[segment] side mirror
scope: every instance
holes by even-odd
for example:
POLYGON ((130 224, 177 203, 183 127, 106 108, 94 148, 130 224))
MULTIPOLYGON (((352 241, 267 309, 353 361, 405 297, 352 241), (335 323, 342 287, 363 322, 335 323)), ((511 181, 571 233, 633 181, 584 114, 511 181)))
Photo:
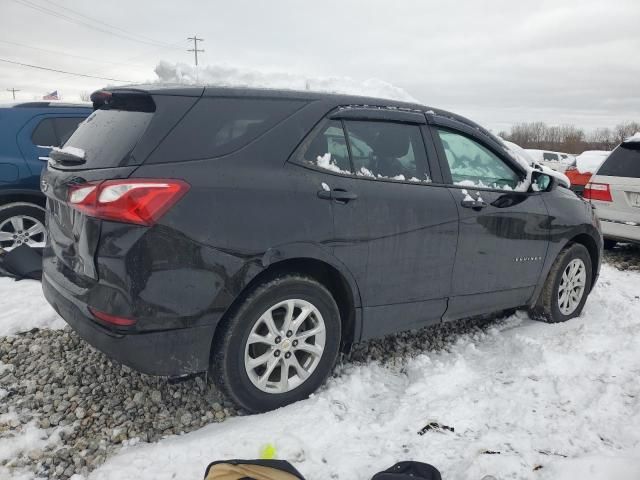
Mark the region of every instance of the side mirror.
POLYGON ((530 190, 536 192, 543 191, 547 191, 551 190, 554 186, 555 182, 552 176, 542 172, 536 170, 532 172, 531 181, 531 185, 530 190))

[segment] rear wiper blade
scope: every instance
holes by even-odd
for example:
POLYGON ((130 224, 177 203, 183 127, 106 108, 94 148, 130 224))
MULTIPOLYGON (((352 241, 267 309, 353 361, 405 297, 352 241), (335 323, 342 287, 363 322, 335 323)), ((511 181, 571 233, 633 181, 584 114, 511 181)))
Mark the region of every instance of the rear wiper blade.
POLYGON ((80 165, 86 163, 85 152, 80 149, 72 147, 68 147, 60 148, 54 147, 50 153, 48 157, 56 163, 64 165, 80 165))

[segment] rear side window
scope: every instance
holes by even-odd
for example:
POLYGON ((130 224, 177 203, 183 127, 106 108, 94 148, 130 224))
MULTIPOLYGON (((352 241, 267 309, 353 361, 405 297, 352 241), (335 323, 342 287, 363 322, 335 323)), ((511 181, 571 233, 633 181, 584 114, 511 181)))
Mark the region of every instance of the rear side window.
POLYGON ((621 145, 614 150, 608 157, 598 171, 596 175, 623 177, 640 178, 640 144, 632 144, 630 145, 621 145))
POLYGON ((39 123, 32 133, 31 139, 34 145, 45 146, 61 146, 56 135, 54 127, 54 118, 45 118, 39 123))
POLYGON ((357 174, 400 180, 418 180, 419 166, 427 165, 426 152, 419 126, 400 123, 373 121, 349 121, 344 121, 351 151, 354 168, 357 174))
POLYGON ((218 157, 234 152, 252 141, 304 106, 306 102, 286 99, 244 98, 204 98, 200 99, 161 145, 161 154, 155 156, 162 162, 218 157))
POLYGON ((550 161, 558 161, 559 159, 557 154, 545 152, 543 154, 543 160, 550 161))
POLYGON ((131 152, 151 121, 153 113, 146 111, 139 111, 123 110, 115 108, 95 110, 71 136, 65 145, 84 150, 86 162, 81 166, 86 169, 97 168, 110 168, 130 164, 129 157, 131 152))
POLYGON ((342 123, 338 120, 330 120, 321 126, 316 134, 302 151, 302 157, 300 160, 304 163, 315 165, 322 168, 340 173, 351 173, 350 163, 345 135, 342 127, 342 123))

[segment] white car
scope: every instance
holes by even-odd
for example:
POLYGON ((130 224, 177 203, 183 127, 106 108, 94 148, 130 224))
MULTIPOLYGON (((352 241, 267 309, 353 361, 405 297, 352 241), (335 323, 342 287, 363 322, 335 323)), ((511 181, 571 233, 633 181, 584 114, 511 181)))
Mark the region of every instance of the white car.
POLYGON ((611 248, 619 241, 640 243, 640 132, 626 140, 611 153, 586 185, 584 192, 584 197, 590 200, 595 207, 600 220, 606 248, 611 248))
POLYGON ((567 153, 535 149, 526 149, 527 153, 540 164, 557 171, 564 172, 568 166, 572 165, 575 161, 575 156, 567 153))

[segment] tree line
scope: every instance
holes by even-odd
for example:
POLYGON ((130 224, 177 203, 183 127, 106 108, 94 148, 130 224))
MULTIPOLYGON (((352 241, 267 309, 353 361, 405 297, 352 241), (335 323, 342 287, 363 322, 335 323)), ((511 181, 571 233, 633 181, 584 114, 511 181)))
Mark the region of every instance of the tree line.
POLYGON ((600 128, 587 132, 572 125, 550 126, 543 122, 530 122, 520 123, 512 126, 510 132, 502 131, 498 135, 506 140, 513 142, 524 148, 558 151, 568 153, 579 154, 587 150, 612 150, 625 139, 640 131, 640 123, 631 121, 618 124, 613 128, 600 128))

